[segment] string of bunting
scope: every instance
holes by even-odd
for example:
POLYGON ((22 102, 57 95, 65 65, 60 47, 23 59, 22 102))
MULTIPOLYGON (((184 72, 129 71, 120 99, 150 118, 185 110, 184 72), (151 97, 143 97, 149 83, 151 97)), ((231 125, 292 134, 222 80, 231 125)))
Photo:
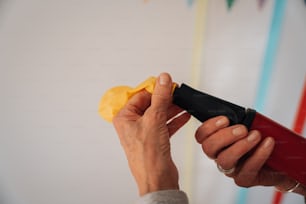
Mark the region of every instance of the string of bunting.
MULTIPOLYGON (((231 10, 234 5, 236 1, 237 0, 226 0, 228 10, 231 10)), ((266 0, 257 0, 258 7, 259 9, 263 9, 264 6, 266 2, 266 0)))
MULTIPOLYGON (((306 77, 304 81, 304 86, 302 92, 299 104, 297 110, 295 118, 293 125, 293 131, 298 132, 296 133, 302 134, 305 127, 306 117, 306 77)), ((284 194, 278 191, 275 191, 274 196, 272 202, 272 204, 279 204, 281 203, 284 196, 284 194)))
MULTIPOLYGON (((281 32, 285 12, 286 4, 287 0, 276 0, 274 5, 272 18, 266 47, 259 81, 258 86, 254 108, 259 112, 264 113, 265 106, 266 104, 266 100, 268 96, 267 94, 269 89, 271 80, 273 73, 274 65, 276 60, 276 56, 278 48, 281 32)), ((238 193, 237 200, 236 204, 243 204, 248 203, 247 198, 248 190, 245 188, 240 188, 238 193)))

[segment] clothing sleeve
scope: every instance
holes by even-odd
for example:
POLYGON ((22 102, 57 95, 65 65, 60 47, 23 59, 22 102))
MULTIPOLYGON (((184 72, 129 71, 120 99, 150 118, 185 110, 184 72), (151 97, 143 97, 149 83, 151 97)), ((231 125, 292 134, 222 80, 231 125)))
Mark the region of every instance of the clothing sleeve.
POLYGON ((178 190, 164 190, 162 191, 158 191, 146 194, 138 199, 137 204, 188 204, 188 199, 186 194, 185 193, 185 192, 178 190))

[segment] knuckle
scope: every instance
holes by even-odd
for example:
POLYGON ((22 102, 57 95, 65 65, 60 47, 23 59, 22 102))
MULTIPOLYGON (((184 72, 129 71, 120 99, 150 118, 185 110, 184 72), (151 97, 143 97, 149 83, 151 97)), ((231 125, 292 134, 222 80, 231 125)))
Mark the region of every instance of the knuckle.
POLYGON ((121 125, 122 127, 120 119, 117 118, 119 117, 114 117, 112 121, 113 125, 116 129, 120 128, 121 125))
POLYGON ((251 130, 250 133, 251 133, 254 132, 252 133, 259 135, 257 136, 261 137, 261 132, 257 130, 251 130))
POLYGON ((117 115, 113 118, 112 122, 115 126, 121 123, 120 122, 118 115, 117 115))
POLYGON ((246 126, 241 124, 239 126, 241 129, 243 133, 243 135, 246 135, 248 132, 248 130, 246 126))
POLYGON ((201 131, 204 133, 208 134, 208 133, 212 132, 212 127, 211 129, 212 126, 210 122, 211 121, 207 121, 203 123, 201 127, 201 131))
POLYGON ((217 160, 219 165, 226 169, 229 169, 233 167, 234 166, 230 166, 230 160, 225 156, 223 155, 225 154, 220 153, 218 156, 217 160))
POLYGON ((203 142, 202 145, 203 152, 209 157, 211 158, 215 158, 215 151, 211 144, 212 143, 207 142, 203 142))
POLYGON ((162 104, 167 104, 171 102, 172 98, 170 93, 153 93, 152 95, 152 99, 153 98, 157 101, 162 104))
POLYGON ((196 130, 195 137, 197 142, 200 143, 204 140, 204 138, 205 134, 204 136, 199 128, 196 130))
POLYGON ((239 128, 241 131, 246 132, 247 132, 247 129, 245 125, 241 124, 237 124, 232 126, 231 125, 231 130, 234 129, 239 128))
POLYGON ((162 121, 167 119, 167 111, 159 109, 151 109, 148 113, 147 121, 148 119, 150 123, 152 123, 162 121))
POLYGON ((234 161, 238 161, 241 157, 246 156, 251 149, 252 147, 246 139, 242 139, 236 142, 236 143, 229 146, 227 146, 228 154, 225 154, 221 156, 225 158, 234 161))
POLYGON ((248 187, 245 185, 245 181, 239 178, 235 178, 234 180, 235 184, 241 187, 248 187))
POLYGON ((209 135, 210 132, 212 132, 210 129, 210 125, 208 123, 204 122, 196 131, 195 136, 198 143, 200 143, 204 141, 209 135))
POLYGON ((234 180, 235 184, 241 187, 245 187, 246 188, 251 186, 249 182, 248 183, 248 179, 240 177, 236 177, 234 180))

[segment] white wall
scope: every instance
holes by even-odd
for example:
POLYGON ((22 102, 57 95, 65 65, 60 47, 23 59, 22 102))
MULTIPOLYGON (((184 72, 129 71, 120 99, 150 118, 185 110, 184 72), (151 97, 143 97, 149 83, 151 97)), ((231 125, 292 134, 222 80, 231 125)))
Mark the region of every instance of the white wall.
MULTIPOLYGON (((111 125, 103 121, 97 114, 97 106, 101 96, 109 87, 121 84, 135 85, 149 76, 165 71, 170 72, 176 82, 191 82, 190 66, 192 57, 195 5, 188 7, 186 1, 169 0, 144 2, 140 0, 126 1, 86 0, 0 0, 0 167, 0 204, 36 204, 133 203, 137 198, 137 189, 127 167, 126 160, 115 133, 111 125)), ((268 1, 263 10, 258 10, 254 1, 248 1, 238 1, 230 13, 226 10, 224 1, 209 1, 201 76, 201 89, 245 106, 252 106, 254 99, 274 1, 268 1)), ((290 127, 301 87, 305 77, 306 49, 304 38, 306 34, 306 8, 300 0, 289 0, 287 7, 283 35, 269 99, 267 114, 290 127)), ((203 156, 199 146, 194 143, 195 154, 186 159, 185 142, 191 137, 189 128, 185 128, 173 138, 173 154, 181 174, 181 188, 188 190, 183 181, 189 178, 186 174, 186 160, 193 160, 195 165, 192 169, 192 192, 188 192, 193 203, 227 203, 236 196, 236 189, 231 181, 218 173, 214 164, 203 156), (224 192, 223 196, 219 196, 219 192, 224 192)), ((260 189, 250 195, 250 202, 256 203, 260 194, 263 203, 269 203, 271 195, 260 189)))
POLYGON ((177 81, 185 80, 188 73, 193 26, 193 10, 188 8, 184 2, 170 1, 145 4, 141 1, 135 1, 53 0, 22 0, 18 1, 1 2, 0 51, 1 110, 0 137, 0 187, 8 190, 8 197, 16 196, 15 200, 19 200, 26 204, 46 204, 123 203, 132 203, 137 197, 136 187, 127 167, 124 155, 111 125, 104 122, 97 114, 98 104, 102 95, 109 87, 120 84, 135 85, 149 76, 165 71, 170 72, 177 81))

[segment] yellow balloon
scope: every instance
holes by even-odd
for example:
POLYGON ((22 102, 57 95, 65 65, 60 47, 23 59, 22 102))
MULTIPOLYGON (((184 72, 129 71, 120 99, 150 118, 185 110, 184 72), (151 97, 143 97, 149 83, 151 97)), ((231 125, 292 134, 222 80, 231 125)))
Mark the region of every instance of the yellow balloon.
MULTIPOLYGON (((99 104, 99 108, 98 111, 101 117, 107 121, 111 123, 114 117, 125 105, 130 98, 137 93, 144 89, 150 93, 153 93, 154 87, 155 87, 156 79, 155 77, 149 77, 149 78, 134 88, 127 86, 120 86, 114 87, 108 90, 103 96, 99 104)), ((176 85, 177 84, 173 84, 173 92, 176 85)))
POLYGON ((122 109, 130 98, 134 95, 140 91, 144 89, 151 93, 152 93, 155 85, 156 79, 155 77, 151 77, 146 80, 134 88, 127 86, 120 86, 114 87, 108 90, 103 96, 99 104, 99 108, 98 111, 101 117, 107 121, 112 122, 113 117, 122 109))

